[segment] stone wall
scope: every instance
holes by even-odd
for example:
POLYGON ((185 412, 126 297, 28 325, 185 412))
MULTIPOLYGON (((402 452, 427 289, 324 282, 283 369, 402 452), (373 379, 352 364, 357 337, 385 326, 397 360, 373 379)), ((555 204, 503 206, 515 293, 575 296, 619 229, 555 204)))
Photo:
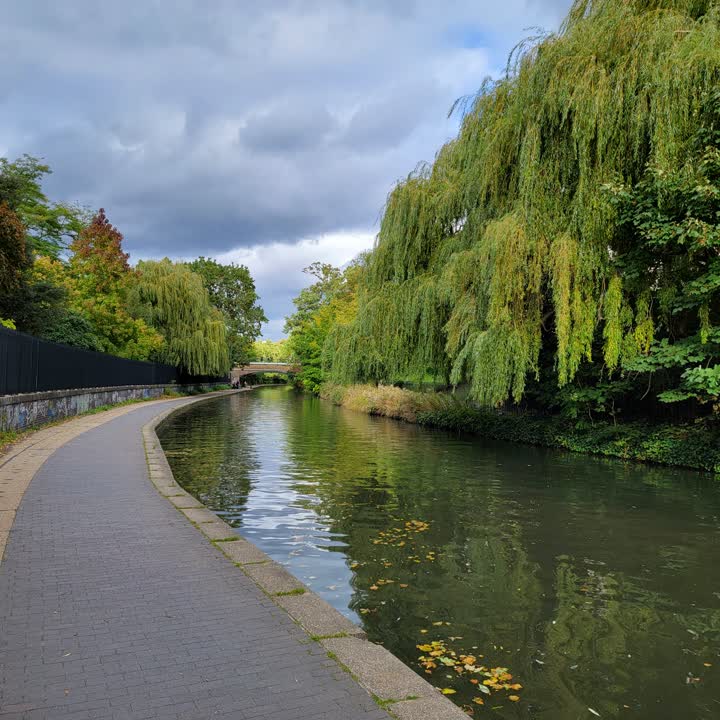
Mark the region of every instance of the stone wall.
MULTIPOLYGON (((124 386, 60 390, 14 395, 0 396, 0 431, 21 430, 83 413, 102 406, 116 404, 129 400, 159 398, 166 389, 187 389, 173 385, 146 385, 144 386, 124 386)), ((200 386, 192 386, 196 390, 200 386)))

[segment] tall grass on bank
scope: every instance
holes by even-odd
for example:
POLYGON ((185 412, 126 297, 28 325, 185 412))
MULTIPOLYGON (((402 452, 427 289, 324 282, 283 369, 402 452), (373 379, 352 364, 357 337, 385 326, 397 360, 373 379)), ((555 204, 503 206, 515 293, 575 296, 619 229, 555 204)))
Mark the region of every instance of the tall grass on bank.
POLYGON ((456 432, 466 432, 489 438, 566 450, 576 452, 701 470, 720 474, 720 425, 708 419, 677 425, 632 422, 616 424, 608 422, 579 422, 559 417, 529 413, 505 412, 480 406, 447 393, 409 391, 392 386, 354 385, 348 386, 326 383, 321 387, 320 396, 346 408, 371 414, 456 432))
POLYGON ((447 394, 418 392, 387 385, 376 386, 367 384, 346 386, 330 383, 321 385, 320 396, 336 404, 361 412, 405 421, 411 423, 418 423, 418 416, 426 413, 447 412, 460 403, 451 395, 447 394))

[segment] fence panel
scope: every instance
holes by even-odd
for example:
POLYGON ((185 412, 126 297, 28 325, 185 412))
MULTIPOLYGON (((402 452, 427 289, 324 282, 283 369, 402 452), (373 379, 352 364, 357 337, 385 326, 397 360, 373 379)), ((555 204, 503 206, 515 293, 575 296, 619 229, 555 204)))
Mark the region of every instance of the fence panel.
POLYGON ((133 385, 167 384, 177 382, 179 377, 177 368, 169 365, 131 360, 81 349, 44 340, 0 326, 0 395, 80 388, 133 385))

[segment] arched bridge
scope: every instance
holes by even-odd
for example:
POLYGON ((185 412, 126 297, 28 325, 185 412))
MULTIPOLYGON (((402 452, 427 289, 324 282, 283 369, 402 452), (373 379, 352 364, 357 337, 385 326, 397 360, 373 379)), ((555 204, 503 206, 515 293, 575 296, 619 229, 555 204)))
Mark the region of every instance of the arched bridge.
POLYGON ((240 367, 235 367, 231 372, 231 379, 234 380, 244 376, 262 373, 281 373, 288 374, 297 373, 300 369, 300 365, 296 363, 274 363, 252 362, 240 367))

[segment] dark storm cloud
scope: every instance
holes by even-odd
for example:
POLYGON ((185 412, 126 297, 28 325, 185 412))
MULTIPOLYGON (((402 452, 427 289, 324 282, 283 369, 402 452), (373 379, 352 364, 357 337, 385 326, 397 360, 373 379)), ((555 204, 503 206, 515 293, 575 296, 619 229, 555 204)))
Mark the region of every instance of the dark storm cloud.
MULTIPOLYGON (((45 187, 51 197, 105 207, 111 220, 120 227, 134 256, 217 254, 242 247, 285 244, 342 230, 361 230, 369 237, 389 189, 421 160, 431 160, 438 147, 455 132, 455 123, 444 116, 455 97, 476 90, 485 75, 501 68, 506 52, 530 25, 556 26, 569 0, 510 0, 502 4, 472 0, 395 0, 272 0, 267 2, 126 0, 123 4, 91 0, 8 0, 3 6, 0 34, 0 155, 15 157, 25 152, 44 157, 55 171, 45 187)), ((277 277, 267 283, 267 298, 287 298, 297 291, 277 277)), ((273 300, 268 315, 281 311, 273 300)))

